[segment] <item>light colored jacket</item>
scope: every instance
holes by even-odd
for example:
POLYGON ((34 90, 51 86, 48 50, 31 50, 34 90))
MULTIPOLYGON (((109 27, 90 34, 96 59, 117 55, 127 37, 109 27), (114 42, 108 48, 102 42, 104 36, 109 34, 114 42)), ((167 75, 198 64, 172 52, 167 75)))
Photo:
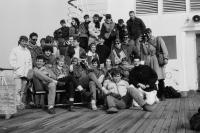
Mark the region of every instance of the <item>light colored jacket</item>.
POLYGON ((121 96, 121 97, 125 96, 127 92, 127 88, 129 87, 129 83, 127 81, 123 80, 119 81, 121 82, 116 83, 112 82, 113 81, 106 80, 103 85, 107 90, 114 93, 122 95, 121 96))
POLYGON ((14 48, 13 49, 11 52, 9 59, 9 63, 11 67, 14 71, 15 76, 20 77, 27 77, 27 74, 29 69, 32 69, 32 60, 30 51, 26 48, 20 47, 22 46, 18 46, 14 48))
POLYGON ((88 29, 90 34, 90 37, 98 37, 99 36, 101 31, 102 23, 100 23, 100 28, 95 28, 95 23, 94 22, 90 22, 88 27, 90 28, 88 29))

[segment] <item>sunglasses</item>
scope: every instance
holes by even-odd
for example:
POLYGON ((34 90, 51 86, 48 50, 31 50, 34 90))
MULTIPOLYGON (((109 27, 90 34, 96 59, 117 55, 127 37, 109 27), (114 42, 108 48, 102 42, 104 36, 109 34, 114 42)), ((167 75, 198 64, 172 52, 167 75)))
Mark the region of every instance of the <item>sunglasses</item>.
POLYGON ((37 41, 37 39, 32 39, 33 41, 37 41))
POLYGON ((111 17, 106 17, 106 19, 111 19, 111 17))

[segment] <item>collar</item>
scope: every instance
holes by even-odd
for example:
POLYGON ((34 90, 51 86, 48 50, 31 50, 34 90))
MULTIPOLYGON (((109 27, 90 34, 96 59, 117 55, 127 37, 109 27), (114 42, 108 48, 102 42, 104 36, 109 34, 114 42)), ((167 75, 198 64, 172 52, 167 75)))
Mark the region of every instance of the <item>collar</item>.
POLYGON ((97 53, 93 53, 90 51, 89 50, 87 55, 90 56, 95 56, 96 54, 97 53))
POLYGON ((20 44, 19 47, 21 50, 27 50, 25 46, 24 49, 20 44))

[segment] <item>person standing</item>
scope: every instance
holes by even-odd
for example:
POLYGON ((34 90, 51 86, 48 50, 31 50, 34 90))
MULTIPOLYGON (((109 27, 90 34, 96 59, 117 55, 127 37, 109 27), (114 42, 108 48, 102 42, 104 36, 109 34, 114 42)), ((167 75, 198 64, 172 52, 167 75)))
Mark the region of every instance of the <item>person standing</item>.
POLYGON ((43 55, 43 53, 41 47, 36 44, 38 38, 38 34, 33 32, 33 33, 30 34, 29 38, 29 42, 26 46, 28 50, 29 50, 31 54, 33 68, 34 67, 36 66, 36 57, 39 55, 43 55))
POLYGON ((168 62, 169 57, 167 48, 165 44, 165 43, 161 37, 156 37, 152 36, 152 30, 149 28, 148 27, 146 31, 148 35, 146 40, 148 40, 147 43, 144 44, 143 47, 144 50, 143 51, 146 58, 145 61, 145 65, 147 65, 149 66, 156 71, 156 72, 158 76, 158 82, 159 80, 158 86, 159 90, 158 93, 158 97, 161 97, 161 101, 163 101, 165 100, 164 89, 165 87, 164 80, 166 76, 165 73, 165 65, 169 63, 168 62), (157 54, 160 53, 162 54, 164 59, 163 58, 164 63, 163 65, 159 65, 157 54))
POLYGON ((129 14, 130 18, 127 22, 127 29, 130 36, 130 38, 133 43, 134 44, 136 45, 139 51, 140 52, 141 52, 140 49, 140 44, 139 39, 141 35, 144 31, 146 28, 145 24, 144 23, 141 19, 136 17, 135 14, 135 12, 134 11, 130 11, 129 14))
POLYGON ((82 47, 86 52, 88 48, 88 39, 89 33, 88 26, 91 21, 89 21, 89 15, 86 14, 84 17, 85 22, 81 23, 79 27, 80 36, 79 34, 80 40, 80 47, 82 47))
POLYGON ((80 35, 79 26, 80 26, 80 22, 78 18, 72 18, 71 27, 69 29, 69 36, 71 36, 75 37, 80 35))
POLYGON ((16 87, 16 101, 17 109, 23 109, 25 108, 27 92, 28 88, 27 83, 27 76, 29 69, 32 69, 32 63, 31 54, 27 48, 25 46, 28 41, 28 38, 25 36, 20 36, 18 43, 18 46, 13 49, 10 55, 9 59, 9 63, 14 72, 15 81, 16 87))

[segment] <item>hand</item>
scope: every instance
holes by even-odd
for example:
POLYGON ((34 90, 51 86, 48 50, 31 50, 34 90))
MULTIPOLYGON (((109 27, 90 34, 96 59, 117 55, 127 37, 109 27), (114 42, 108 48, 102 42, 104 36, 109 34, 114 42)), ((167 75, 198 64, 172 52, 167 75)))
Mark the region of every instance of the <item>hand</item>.
POLYGON ((164 62, 165 65, 168 64, 168 59, 165 59, 164 62))
POLYGON ((147 85, 146 84, 146 88, 149 88, 151 86, 147 85))
POLYGON ((137 85, 143 89, 146 89, 146 86, 140 83, 137 85))
POLYGON ((65 75, 61 74, 63 75, 58 76, 57 79, 60 79, 65 77, 65 75))
POLYGON ((73 70, 73 65, 70 65, 70 72, 74 71, 73 70))

